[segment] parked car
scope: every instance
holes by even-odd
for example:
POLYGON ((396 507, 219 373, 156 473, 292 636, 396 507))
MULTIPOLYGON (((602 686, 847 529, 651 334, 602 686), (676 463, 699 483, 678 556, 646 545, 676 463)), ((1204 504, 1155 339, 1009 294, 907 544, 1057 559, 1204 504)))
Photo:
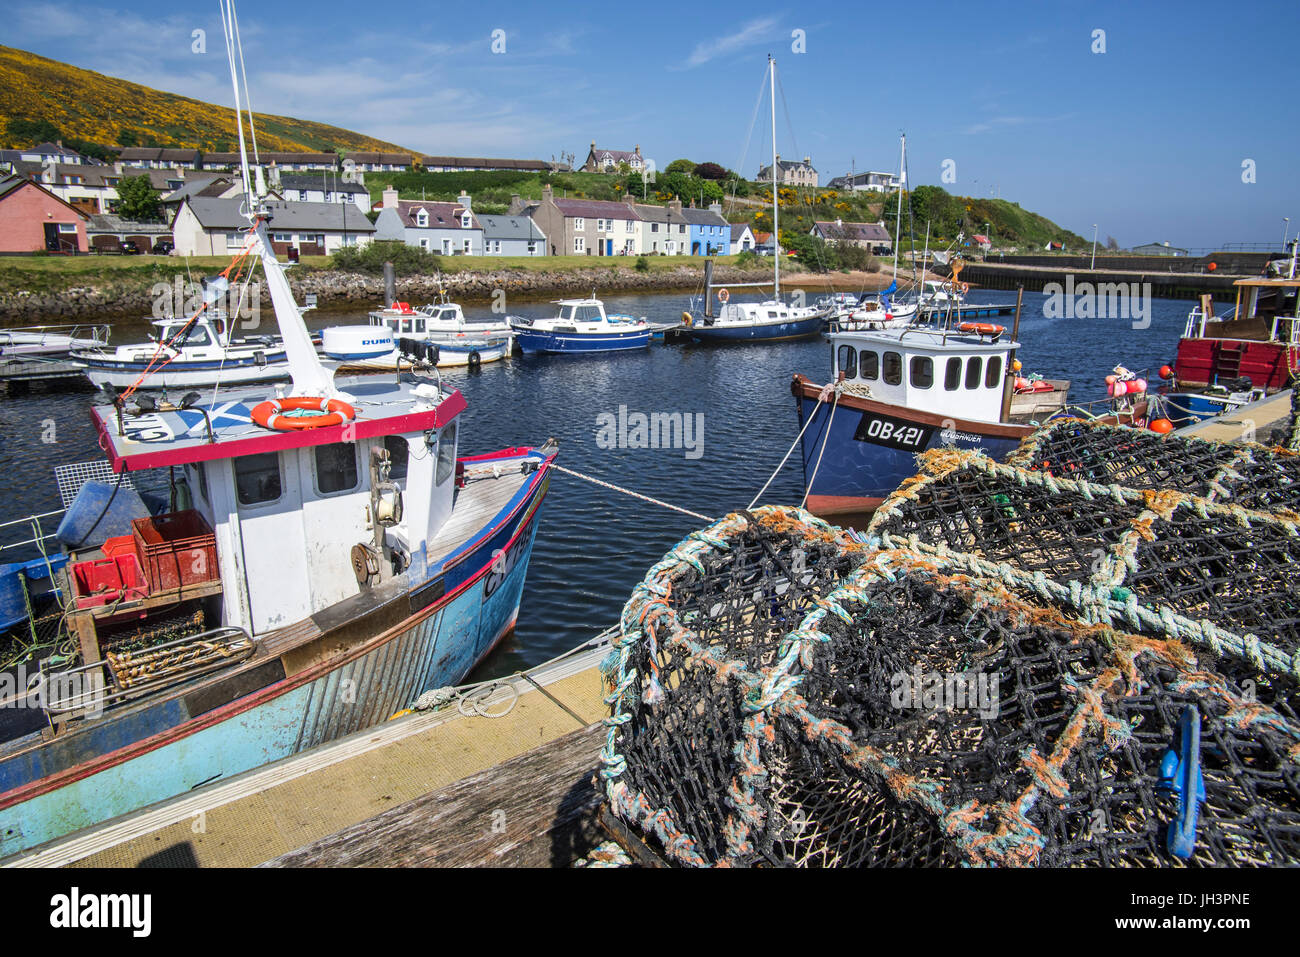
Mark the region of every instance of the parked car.
POLYGON ((167 238, 160 238, 153 244, 152 253, 156 255, 170 255, 174 248, 174 244, 172 240, 167 238))
POLYGON ((123 254, 130 255, 135 255, 140 253, 140 250, 137 244, 134 240, 123 240, 120 244, 120 249, 123 254))

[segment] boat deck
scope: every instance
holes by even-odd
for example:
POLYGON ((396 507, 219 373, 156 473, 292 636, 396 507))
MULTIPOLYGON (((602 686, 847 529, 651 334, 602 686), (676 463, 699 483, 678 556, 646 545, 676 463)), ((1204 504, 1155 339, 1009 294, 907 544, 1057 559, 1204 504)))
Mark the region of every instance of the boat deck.
POLYGON ((1246 430, 1252 429, 1259 442, 1266 442, 1271 432, 1288 424, 1291 410, 1292 390, 1284 390, 1251 404, 1243 406, 1217 417, 1192 424, 1175 433, 1211 441, 1238 442, 1243 440, 1246 430))
MULTIPOLYGON (((514 691, 519 700, 503 717, 463 716, 454 703, 437 711, 406 715, 369 730, 106 823, 6 860, 5 866, 151 867, 248 867, 279 858, 425 796, 582 730, 588 738, 598 732, 591 727, 606 714, 598 662, 609 652, 607 643, 596 641, 562 658, 506 680, 485 702, 484 711, 504 711, 514 691)), ((500 859, 494 840, 506 838, 487 825, 493 807, 478 808, 486 823, 480 830, 439 828, 427 837, 462 862, 467 851, 500 859)), ((312 863, 300 852, 285 863, 312 863)), ((596 746, 591 748, 590 769, 597 765, 596 746)))

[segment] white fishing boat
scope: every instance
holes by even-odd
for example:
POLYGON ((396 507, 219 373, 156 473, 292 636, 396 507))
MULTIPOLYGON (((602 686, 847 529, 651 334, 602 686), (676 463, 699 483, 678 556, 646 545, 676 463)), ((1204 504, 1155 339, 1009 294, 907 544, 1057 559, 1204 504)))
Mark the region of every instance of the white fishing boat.
MULTIPOLYGON (((236 388, 215 399, 192 392, 175 403, 131 389, 91 406, 92 420, 107 461, 71 464, 56 475, 70 495, 57 533, 42 534, 38 515, 11 524, 35 531, 28 562, 0 566, 0 594, 26 673, 0 693, 0 859, 182 794, 202 802, 207 786, 384 722, 429 692, 457 683, 514 627, 556 447, 525 448, 514 435, 500 451, 459 458, 466 398, 441 382, 409 374, 339 379, 318 356, 272 242, 262 175, 251 190, 238 83, 235 87, 248 225, 239 232, 239 260, 260 260, 293 381, 282 386, 236 388), (152 504, 142 494, 146 477, 166 489, 152 504)), ((236 71, 234 15, 227 2, 222 8, 232 79, 236 71)))
POLYGON ((98 388, 109 386, 119 389, 137 387, 152 390, 178 389, 218 385, 231 386, 288 379, 290 374, 284 348, 278 337, 266 335, 236 338, 230 336, 233 324, 221 315, 211 315, 202 309, 193 317, 154 320, 150 341, 113 348, 74 349, 70 357, 85 366, 85 376, 98 388))
POLYGON ((371 325, 384 325, 396 335, 422 337, 428 335, 451 334, 509 336, 512 330, 508 321, 478 321, 466 319, 460 304, 445 301, 414 308, 405 302, 394 302, 390 307, 368 313, 371 325))
MULTIPOLYGON (((774 59, 769 55, 769 76, 773 156, 772 161, 772 207, 774 244, 772 298, 761 302, 732 303, 728 288, 719 289, 717 296, 721 308, 715 317, 708 306, 698 318, 692 314, 694 303, 683 317, 687 335, 700 342, 776 341, 809 337, 820 334, 830 309, 825 305, 790 305, 782 300, 780 285, 780 245, 778 187, 777 177, 780 167, 776 151, 776 71, 774 59)), ((769 283, 739 283, 734 286, 767 286, 769 283)), ((706 300, 712 291, 706 288, 706 300)))
POLYGON ((423 368, 444 368, 465 367, 476 369, 483 364, 498 361, 510 355, 513 340, 507 335, 451 334, 427 334, 423 336, 397 336, 383 323, 369 326, 333 327, 322 332, 320 352, 325 361, 337 370, 349 372, 400 371, 423 368))

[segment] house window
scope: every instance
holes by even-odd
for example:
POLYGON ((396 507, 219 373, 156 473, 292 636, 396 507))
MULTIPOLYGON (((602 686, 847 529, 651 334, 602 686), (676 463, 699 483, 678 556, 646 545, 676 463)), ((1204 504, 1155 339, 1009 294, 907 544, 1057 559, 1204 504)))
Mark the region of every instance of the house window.
POLYGON ((634 228, 634 222, 628 219, 625 223, 625 232, 632 232, 634 228))
POLYGON ((651 223, 651 232, 658 232, 659 227, 659 223, 651 223))
POLYGON ((461 218, 461 224, 463 228, 471 228, 472 224, 472 219, 470 213, 464 213, 461 218))
POLYGON ((852 379, 857 377, 857 352, 853 346, 848 344, 839 346, 838 355, 838 370, 844 374, 845 378, 852 379))
POLYGON ((430 240, 427 238, 421 238, 419 241, 420 248, 426 251, 430 249, 430 240))
POLYGON ((344 442, 332 444, 315 446, 314 453, 317 489, 323 495, 333 494, 350 491, 356 488, 358 483, 358 470, 355 443, 344 442))
POLYGON ((965 388, 968 390, 978 389, 980 384, 982 370, 982 359, 976 355, 967 359, 965 382, 965 388))
POLYGON ((63 223, 58 223, 58 232, 62 234, 74 234, 77 232, 77 228, 75 224, 63 223))
POLYGON ((427 227, 428 223, 428 217, 427 213, 424 209, 420 209, 416 216, 416 225, 421 228, 427 227))
POLYGON ((945 374, 944 387, 946 391, 953 391, 957 390, 960 384, 961 372, 961 359, 954 357, 947 359, 945 374))
POLYGON ((435 484, 440 485, 455 471, 456 457, 456 426, 454 422, 449 424, 444 428, 439 440, 435 484))
POLYGON ((535 254, 537 245, 535 241, 529 241, 527 246, 527 250, 529 255, 535 254))
POLYGON ((993 389, 997 388, 1000 384, 1000 380, 1002 369, 1001 365, 1002 361, 1000 356, 993 356, 988 359, 985 381, 986 388, 993 389))
POLYGON ((226 235, 226 244, 228 250, 237 250, 242 248, 244 243, 243 234, 236 232, 228 232, 226 235))
POLYGON ((585 230, 585 219, 581 217, 575 217, 573 221, 573 226, 574 230, 579 231, 585 230))
POLYGON ((934 379, 933 361, 929 356, 912 356, 910 363, 911 386, 918 389, 928 389, 932 387, 934 379))
POLYGON ((277 501, 282 495, 282 483, 278 453, 264 453, 241 456, 234 459, 234 464, 238 504, 248 506, 253 506, 277 501))
POLYGON ((574 242, 574 250, 575 254, 581 254, 585 253, 585 237, 575 237, 574 242))
MULTIPOLYGON (((501 240, 493 240, 490 244, 492 253, 496 254, 500 254, 502 250, 501 240)), ((531 250, 531 243, 530 245, 530 252, 531 250)))
POLYGON ((469 238, 465 238, 463 241, 463 253, 467 255, 471 253, 472 245, 472 240, 469 238))
POLYGON ((879 355, 875 351, 863 349, 860 353, 861 378, 868 380, 877 380, 879 377, 879 355))
POLYGON ((897 385, 902 382, 902 357, 898 352, 884 352, 883 361, 883 379, 886 384, 897 385))

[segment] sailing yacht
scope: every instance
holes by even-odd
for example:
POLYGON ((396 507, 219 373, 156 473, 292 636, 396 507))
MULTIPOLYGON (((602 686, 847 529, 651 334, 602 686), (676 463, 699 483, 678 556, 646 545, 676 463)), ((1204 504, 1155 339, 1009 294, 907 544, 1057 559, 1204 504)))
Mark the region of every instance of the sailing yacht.
MULTIPOLYGON (((780 285, 780 260, 778 178, 779 167, 776 150, 775 97, 776 62, 769 56, 769 68, 773 155, 772 161, 773 233, 774 241, 772 298, 761 302, 731 302, 728 288, 719 289, 718 296, 720 308, 718 316, 703 315, 697 319, 687 312, 684 317, 687 335, 700 342, 768 341, 804 338, 819 335, 830 309, 825 305, 792 305, 782 301, 780 285)), ((767 283, 743 283, 735 286, 767 286, 767 283)))

